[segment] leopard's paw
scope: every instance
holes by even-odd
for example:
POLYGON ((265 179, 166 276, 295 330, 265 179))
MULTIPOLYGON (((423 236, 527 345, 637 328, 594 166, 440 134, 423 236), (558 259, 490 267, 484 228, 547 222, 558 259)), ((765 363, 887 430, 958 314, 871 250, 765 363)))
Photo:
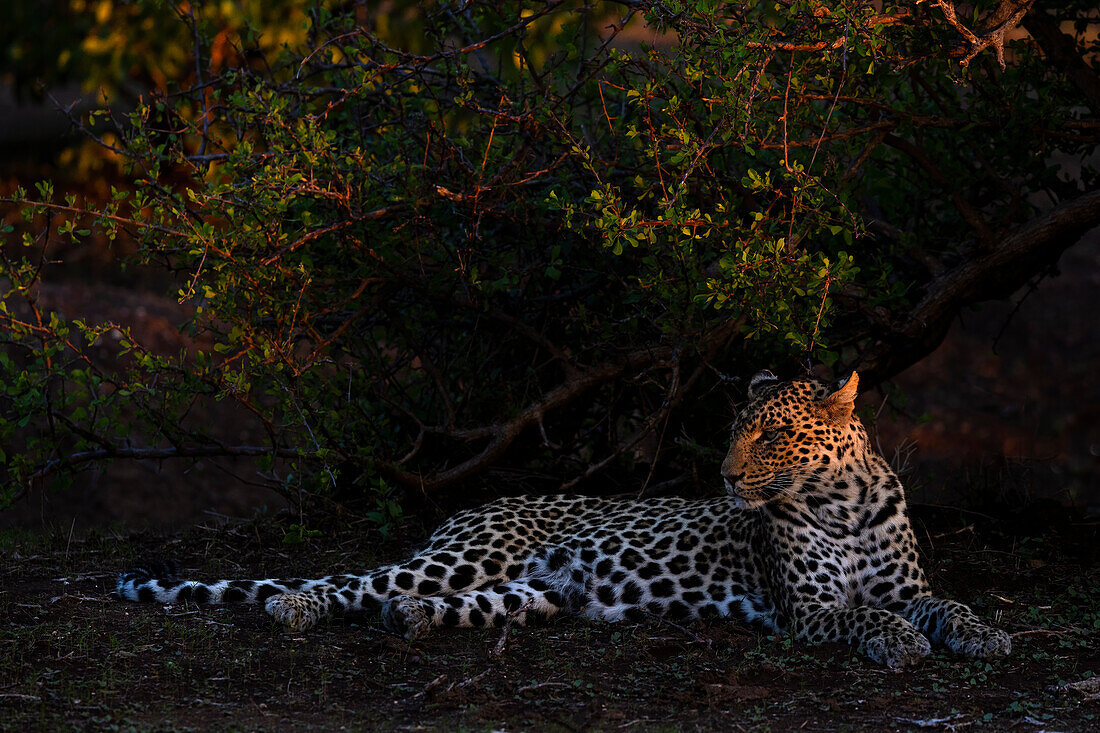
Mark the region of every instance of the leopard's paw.
POLYGON ((976 658, 984 658, 1001 655, 1008 655, 1011 651, 1012 646, 1011 639, 1008 634, 1000 630, 984 624, 972 624, 964 625, 960 624, 949 633, 945 640, 946 646, 954 652, 967 657, 976 658))
POLYGON ((398 596, 385 601, 382 608, 382 618, 384 627, 392 633, 404 636, 405 639, 411 641, 426 636, 431 628, 431 622, 421 603, 418 599, 408 596, 398 596))
POLYGON ((917 663, 931 652, 931 642, 923 635, 914 631, 903 630, 896 632, 891 632, 876 636, 864 641, 863 646, 864 650, 871 659, 888 667, 896 669, 917 663))
POLYGON ((328 614, 330 605, 327 593, 333 590, 332 586, 319 586, 306 591, 277 594, 269 597, 265 603, 265 610, 277 620, 295 631, 305 631, 313 627, 328 614))

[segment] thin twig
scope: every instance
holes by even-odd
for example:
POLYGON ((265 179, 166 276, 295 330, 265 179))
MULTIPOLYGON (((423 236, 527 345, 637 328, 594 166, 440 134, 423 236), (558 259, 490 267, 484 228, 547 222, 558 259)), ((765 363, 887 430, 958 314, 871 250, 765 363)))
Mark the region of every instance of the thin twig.
POLYGON ((530 597, 527 601, 514 611, 509 613, 500 637, 497 643, 491 651, 490 654, 495 657, 501 656, 504 652, 509 634, 513 626, 522 613, 525 619, 526 612, 532 607, 534 601, 534 597, 530 597))

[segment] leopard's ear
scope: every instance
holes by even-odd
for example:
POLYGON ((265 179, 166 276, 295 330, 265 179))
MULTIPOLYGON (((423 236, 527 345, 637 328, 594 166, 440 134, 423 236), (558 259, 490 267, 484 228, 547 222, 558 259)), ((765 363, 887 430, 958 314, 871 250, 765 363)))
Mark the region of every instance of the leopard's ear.
POLYGON ((821 405, 827 420, 834 424, 845 424, 850 420, 854 407, 854 401, 857 395, 859 378, 857 373, 853 371, 849 377, 841 382, 837 390, 828 395, 822 400, 821 405))
POLYGON ((753 399, 758 395, 761 388, 778 381, 778 379, 770 370, 761 370, 754 375, 751 379, 747 391, 747 395, 749 399, 753 399))

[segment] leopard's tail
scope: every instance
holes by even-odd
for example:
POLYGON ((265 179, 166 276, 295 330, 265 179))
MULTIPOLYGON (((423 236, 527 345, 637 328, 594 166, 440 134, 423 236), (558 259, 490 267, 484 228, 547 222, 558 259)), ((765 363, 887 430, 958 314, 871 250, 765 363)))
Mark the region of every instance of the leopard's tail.
POLYGON ((157 602, 167 604, 188 601, 205 604, 238 603, 263 603, 272 595, 308 590, 312 587, 331 583, 330 579, 309 580, 305 579, 221 580, 208 583, 179 579, 176 565, 170 562, 156 561, 133 567, 121 573, 116 581, 116 592, 120 599, 143 602, 157 602))

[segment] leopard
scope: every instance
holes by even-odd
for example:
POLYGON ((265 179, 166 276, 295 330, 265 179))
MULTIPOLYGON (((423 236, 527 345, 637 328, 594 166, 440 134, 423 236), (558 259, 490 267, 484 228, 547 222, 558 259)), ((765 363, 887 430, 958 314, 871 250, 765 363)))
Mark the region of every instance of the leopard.
POLYGON ((146 563, 120 573, 115 587, 119 599, 166 604, 256 603, 292 631, 304 632, 330 616, 380 608, 383 628, 412 642, 440 627, 504 627, 569 614, 606 622, 664 619, 674 623, 713 618, 732 619, 811 644, 842 642, 857 648, 876 663, 895 669, 920 662, 936 644, 967 658, 987 658, 1011 653, 1011 636, 985 622, 965 604, 933 595, 923 571, 902 485, 886 459, 873 448, 854 406, 859 380, 856 371, 837 384, 806 375, 783 381, 765 369, 750 379, 745 404, 733 421, 729 450, 721 464, 722 493, 707 498, 552 495, 510 496, 458 513, 443 523, 411 558, 358 575, 340 574, 316 578, 198 581, 180 579, 172 563, 146 563))

